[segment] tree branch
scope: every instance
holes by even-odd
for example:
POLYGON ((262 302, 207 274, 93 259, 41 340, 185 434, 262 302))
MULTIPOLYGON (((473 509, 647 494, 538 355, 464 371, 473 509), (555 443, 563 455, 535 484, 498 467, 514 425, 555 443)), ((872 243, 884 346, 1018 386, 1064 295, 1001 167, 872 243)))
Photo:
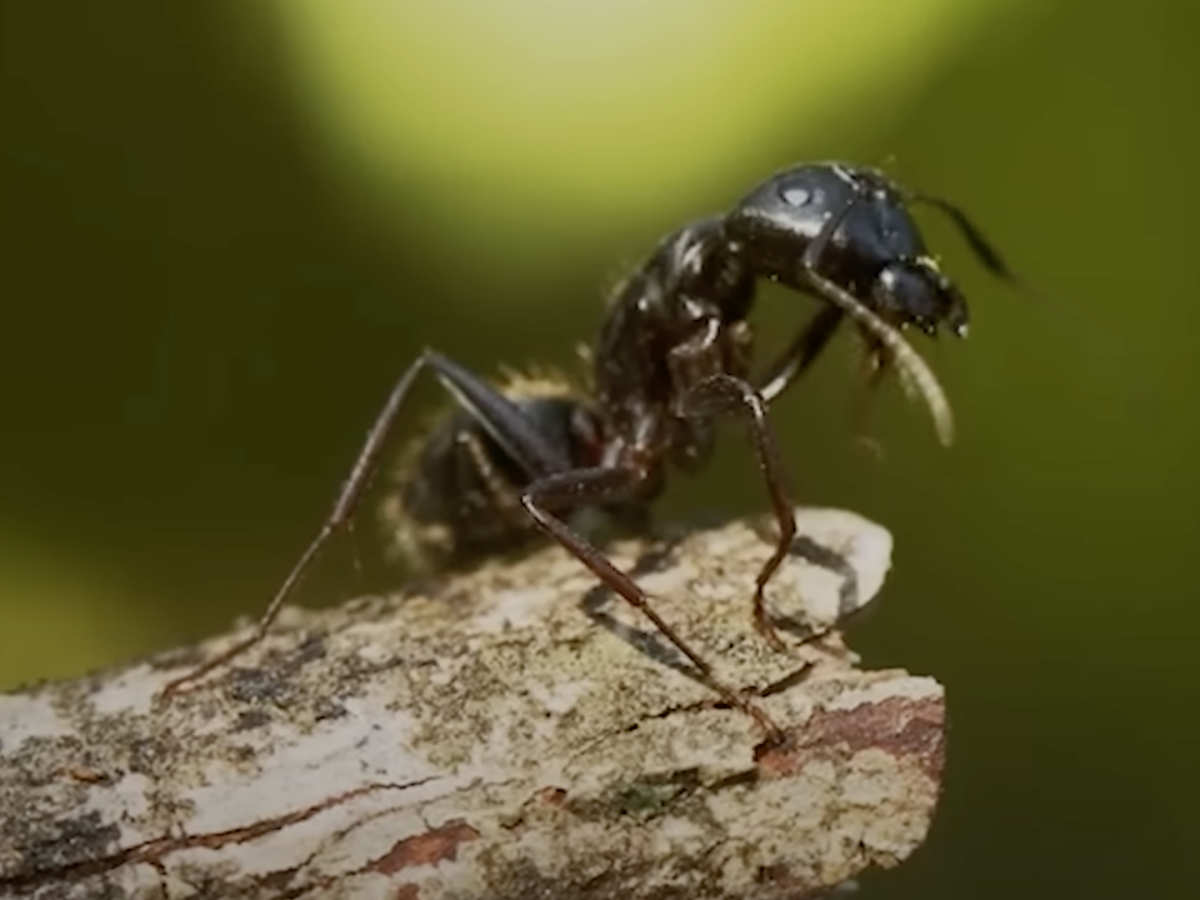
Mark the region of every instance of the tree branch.
POLYGON ((724 682, 759 695, 766 711, 789 731, 790 746, 769 748, 749 716, 723 705, 633 610, 599 590, 585 569, 556 547, 382 598, 366 597, 329 612, 289 610, 268 640, 194 690, 157 707, 152 700, 167 680, 242 634, 82 679, 0 696, 0 895, 54 898, 195 897, 507 900, 521 898, 796 898, 835 886, 872 864, 894 866, 923 840, 936 802, 943 763, 943 694, 936 682, 897 671, 862 672, 836 632, 804 644, 795 633, 822 629, 875 596, 890 564, 889 533, 847 512, 799 510, 800 541, 769 589, 773 614, 791 616, 788 653, 771 652, 751 624, 753 578, 772 548, 754 524, 741 522, 655 544, 627 543, 611 548, 618 565, 635 568, 661 614, 707 654, 724 682))

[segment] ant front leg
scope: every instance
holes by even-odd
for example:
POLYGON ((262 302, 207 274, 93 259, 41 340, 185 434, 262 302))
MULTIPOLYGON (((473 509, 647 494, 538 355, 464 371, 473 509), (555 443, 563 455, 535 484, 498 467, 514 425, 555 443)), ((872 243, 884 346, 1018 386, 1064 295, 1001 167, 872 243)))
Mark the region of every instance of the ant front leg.
POLYGON ((319 532, 295 564, 263 612, 250 635, 165 686, 158 699, 165 700, 182 688, 232 660, 263 640, 280 611, 336 532, 345 527, 355 513, 364 492, 377 468, 388 437, 417 378, 423 369, 429 368, 460 405, 484 424, 512 456, 529 471, 530 477, 567 465, 554 448, 540 439, 535 427, 521 410, 478 375, 435 351, 425 350, 408 368, 397 382, 371 428, 354 464, 319 532))
POLYGON ((683 397, 680 410, 684 416, 705 419, 721 415, 742 415, 748 418, 753 444, 779 527, 779 535, 774 552, 763 566, 757 578, 753 604, 754 624, 775 650, 783 650, 785 646, 766 612, 765 603, 765 588, 788 554, 796 534, 794 504, 788 487, 775 436, 769 422, 766 404, 762 396, 745 380, 719 373, 696 384, 683 397))
POLYGON ((784 353, 768 370, 759 389, 760 396, 769 404, 789 387, 791 383, 803 375, 828 344, 846 314, 835 305, 824 305, 814 314, 784 353))
POLYGON ((857 194, 839 210, 828 215, 816 237, 805 245, 801 260, 802 283, 796 286, 803 292, 827 302, 804 326, 784 352, 768 370, 765 376, 759 383, 759 393, 766 402, 770 403, 781 394, 806 371, 825 348, 847 314, 854 314, 838 298, 829 296, 827 289, 829 283, 820 273, 821 259, 835 232, 858 200, 857 194))
POLYGON ((820 233, 805 249, 800 262, 800 274, 805 286, 839 309, 860 328, 864 335, 886 353, 886 360, 894 366, 906 391, 920 396, 928 406, 939 440, 948 447, 953 441, 955 431, 953 412, 942 385, 925 361, 895 328, 846 290, 821 273, 819 265, 822 256, 838 226, 848 211, 849 206, 840 213, 830 216, 820 233))
POLYGON ((549 507, 558 509, 617 501, 632 495, 646 480, 649 474, 642 468, 595 467, 568 471, 547 476, 529 485, 522 497, 522 503, 536 524, 597 576, 600 580, 648 618, 654 625, 694 666, 706 684, 733 706, 749 714, 773 741, 783 741, 783 732, 760 708, 714 676, 711 664, 702 657, 653 609, 646 594, 628 574, 620 570, 596 547, 571 529, 564 520, 550 512, 549 507))

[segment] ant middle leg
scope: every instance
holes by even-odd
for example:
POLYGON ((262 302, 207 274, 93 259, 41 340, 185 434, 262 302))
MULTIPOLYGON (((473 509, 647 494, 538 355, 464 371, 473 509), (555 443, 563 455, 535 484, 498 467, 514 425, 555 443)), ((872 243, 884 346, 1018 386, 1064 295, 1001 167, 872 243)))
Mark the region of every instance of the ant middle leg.
POLYGON ((769 617, 765 605, 765 588, 787 556, 796 535, 794 504, 787 483, 776 440, 768 418, 766 403, 761 395, 746 381, 726 374, 718 374, 705 379, 690 388, 681 401, 680 410, 685 416, 705 419, 722 415, 741 415, 747 418, 758 463, 767 485, 768 493, 779 528, 779 534, 774 551, 757 576, 753 604, 753 616, 756 627, 774 649, 783 650, 785 646, 769 617))
POLYGON ((650 620, 663 636, 691 662, 705 683, 731 705, 749 714, 772 741, 783 741, 783 732, 761 708, 716 678, 710 663, 701 656, 651 606, 647 595, 632 577, 618 568, 596 547, 569 527, 566 522, 549 510, 618 501, 632 495, 646 481, 647 473, 641 468, 595 467, 568 471, 547 476, 531 484, 522 495, 523 505, 536 524, 540 528, 589 569, 605 584, 650 620))
POLYGON ((877 460, 882 460, 884 452, 881 444, 869 434, 872 414, 872 403, 887 371, 887 358, 883 348, 868 334, 863 334, 865 349, 861 369, 862 387, 855 401, 853 415, 853 431, 857 442, 872 453, 877 460))
POLYGON ((290 571, 261 615, 250 635, 165 685, 158 698, 162 701, 237 657, 263 640, 280 612, 336 533, 349 524, 377 468, 388 438, 419 374, 428 367, 461 407, 478 419, 516 461, 533 477, 568 465, 558 448, 541 439, 535 426, 519 408, 478 375, 439 353, 426 349, 412 362, 396 383, 372 426, 351 470, 320 530, 290 571))

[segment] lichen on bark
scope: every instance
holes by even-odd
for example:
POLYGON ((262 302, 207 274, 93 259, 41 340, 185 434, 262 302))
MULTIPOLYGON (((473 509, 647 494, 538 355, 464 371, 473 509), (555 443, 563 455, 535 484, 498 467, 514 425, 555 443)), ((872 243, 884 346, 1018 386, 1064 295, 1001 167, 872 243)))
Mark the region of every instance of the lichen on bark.
POLYGON ((785 619, 786 653, 771 650, 751 625, 750 600, 754 576, 771 549, 759 522, 737 522, 672 540, 622 543, 610 549, 619 565, 637 570, 658 611, 712 660, 719 678, 754 697, 789 733, 787 746, 770 746, 749 716, 726 706, 633 610, 607 594, 579 564, 556 548, 318 613, 289 609, 268 639, 191 691, 156 705, 162 684, 242 633, 70 682, 42 685, 0 697, 0 895, 46 897, 386 897, 420 900, 483 898, 801 897, 834 886, 871 865, 895 866, 923 841, 938 796, 943 758, 943 694, 936 682, 897 670, 864 672, 833 625, 877 595, 890 564, 891 538, 885 530, 849 512, 801 508, 795 552, 770 586, 771 611, 785 619))

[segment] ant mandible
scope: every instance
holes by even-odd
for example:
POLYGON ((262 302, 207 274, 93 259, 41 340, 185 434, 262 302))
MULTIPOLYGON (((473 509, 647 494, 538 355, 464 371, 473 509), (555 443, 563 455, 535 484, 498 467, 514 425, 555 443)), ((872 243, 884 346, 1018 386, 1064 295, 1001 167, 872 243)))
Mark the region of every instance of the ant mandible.
POLYGON ((531 534, 546 534, 580 561, 604 583, 647 617, 725 700, 749 713, 772 738, 782 733, 757 706, 715 678, 711 666, 654 610, 640 586, 567 523, 570 513, 589 506, 641 523, 664 483, 667 465, 695 471, 706 463, 714 447, 716 420, 729 415, 745 417, 780 532, 773 551, 756 579, 752 610, 756 627, 774 648, 784 646, 766 612, 764 589, 785 558, 795 536, 794 509, 766 406, 807 370, 845 318, 862 332, 875 373, 893 365, 906 387, 924 397, 943 443, 953 439, 953 416, 939 381, 899 331, 911 325, 933 335, 940 324, 965 337, 968 319, 965 297, 930 257, 907 204, 924 201, 948 213, 987 270, 1012 282, 1014 276, 961 210, 943 200, 911 193, 876 170, 832 162, 793 167, 769 178, 724 215, 701 219, 668 236, 615 294, 593 350, 592 396, 503 390, 439 352, 427 349, 410 365, 390 392, 325 523, 279 588, 250 636, 164 687, 166 697, 258 643, 332 536, 349 522, 379 462, 387 438, 419 373, 428 368, 452 396, 460 412, 430 435, 401 500, 415 522, 435 527, 461 557, 514 544, 531 534), (751 381, 752 333, 748 320, 759 278, 771 279, 824 303, 762 378, 751 381))

